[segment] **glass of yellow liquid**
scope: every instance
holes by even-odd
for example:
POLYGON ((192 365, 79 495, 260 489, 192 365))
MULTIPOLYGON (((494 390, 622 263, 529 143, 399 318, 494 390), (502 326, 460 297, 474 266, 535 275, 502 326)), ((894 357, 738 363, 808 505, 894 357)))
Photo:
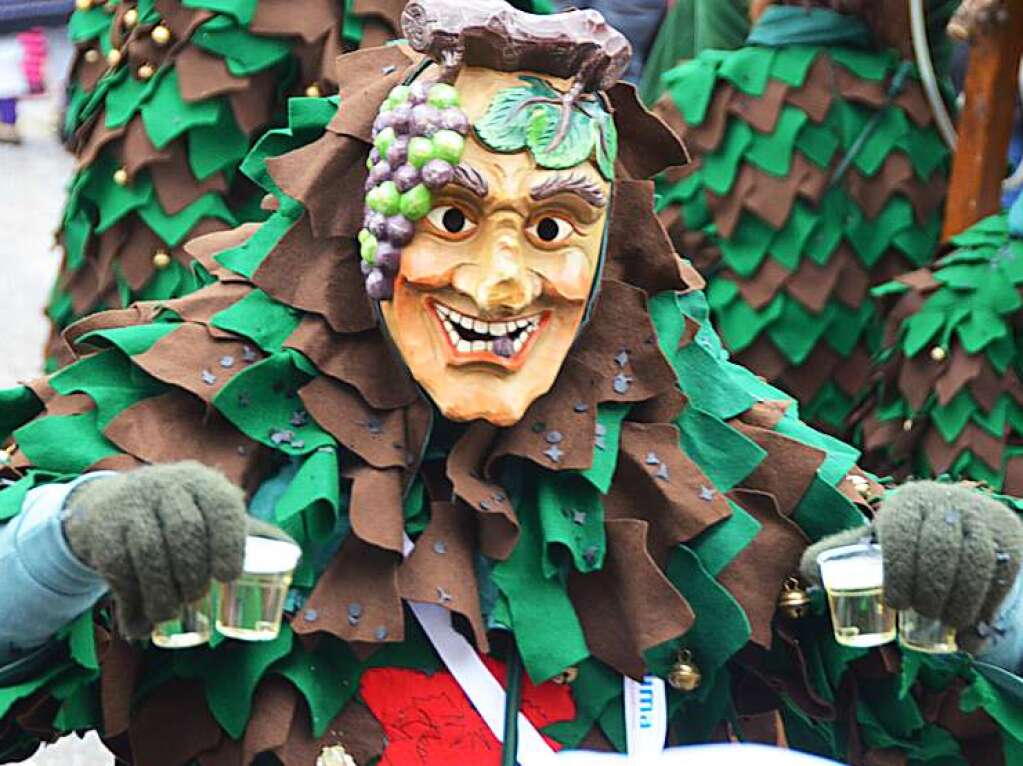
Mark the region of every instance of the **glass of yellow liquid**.
POLYGON ((269 641, 275 639, 279 633, 286 599, 294 571, 301 555, 301 549, 293 542, 250 535, 246 540, 243 574, 235 581, 216 584, 218 591, 217 631, 228 637, 248 641, 269 641))
POLYGON ((881 549, 877 544, 864 543, 836 548, 820 554, 817 559, 830 608, 835 638, 839 644, 854 647, 872 647, 891 642, 896 637, 896 611, 884 604, 883 593, 884 576, 881 549))
POLYGON ((901 645, 912 650, 932 654, 949 654, 957 652, 956 630, 938 619, 924 617, 912 609, 898 611, 898 619, 899 641, 901 645))
POLYGON ((212 610, 210 594, 208 594, 198 601, 184 605, 178 618, 157 624, 152 631, 151 638, 154 644, 161 648, 175 649, 195 647, 207 643, 210 639, 212 631, 212 610))

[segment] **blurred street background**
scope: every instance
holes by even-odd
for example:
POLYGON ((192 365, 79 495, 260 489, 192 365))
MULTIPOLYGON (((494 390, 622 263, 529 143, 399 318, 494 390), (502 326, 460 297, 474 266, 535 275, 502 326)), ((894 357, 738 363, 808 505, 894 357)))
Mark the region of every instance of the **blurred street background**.
MULTIPOLYGON (((67 182, 73 167, 73 158, 59 143, 56 130, 60 115, 66 71, 71 51, 64 28, 46 29, 50 52, 46 93, 19 102, 19 128, 25 141, 19 146, 0 144, 0 301, 3 308, 4 326, 3 351, 0 355, 0 386, 6 387, 41 374, 42 350, 48 329, 42 311, 59 265, 59 256, 53 245, 53 235, 58 225, 67 182)), ((114 761, 93 735, 83 741, 72 737, 41 750, 25 763, 34 766, 109 766, 114 761)))

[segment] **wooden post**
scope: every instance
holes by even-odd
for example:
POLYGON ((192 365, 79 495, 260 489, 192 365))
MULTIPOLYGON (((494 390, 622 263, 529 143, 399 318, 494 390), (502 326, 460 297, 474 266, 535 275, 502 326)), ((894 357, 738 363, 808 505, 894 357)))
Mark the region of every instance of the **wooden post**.
POLYGON ((1023 0, 1005 0, 1009 18, 989 35, 982 35, 972 42, 965 86, 966 101, 959 120, 957 152, 953 164, 943 235, 947 240, 983 218, 1000 210, 1001 183, 1006 173, 1006 161, 1018 88, 1018 71, 1023 50, 1023 0))

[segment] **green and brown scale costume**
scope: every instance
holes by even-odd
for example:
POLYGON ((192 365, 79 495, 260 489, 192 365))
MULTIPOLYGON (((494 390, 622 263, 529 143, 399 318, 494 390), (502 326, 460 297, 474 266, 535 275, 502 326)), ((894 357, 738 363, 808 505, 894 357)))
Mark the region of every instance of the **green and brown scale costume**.
MULTIPOLYGON (((667 91, 657 110, 685 140, 694 162, 659 182, 661 216, 678 250, 690 258, 708 281, 707 296, 713 318, 723 340, 738 361, 794 396, 809 423, 834 433, 843 433, 845 421, 866 379, 881 336, 881 317, 869 294, 870 288, 931 261, 938 242, 950 157, 936 129, 914 66, 891 51, 878 50, 865 42, 868 30, 858 18, 814 8, 816 14, 832 14, 837 23, 815 44, 795 44, 763 32, 773 13, 805 13, 802 8, 771 6, 753 33, 760 42, 735 51, 707 51, 663 76, 667 91), (859 47, 846 42, 856 24, 864 26, 859 47)), ((951 9, 932 10, 932 25, 939 27, 951 9)))
POLYGON ((268 221, 206 236, 188 247, 205 287, 185 298, 150 302, 84 319, 68 332, 80 358, 57 374, 0 394, 3 433, 11 435, 0 521, 19 513, 27 489, 90 471, 193 458, 216 467, 263 501, 264 514, 300 540, 305 552, 288 623, 277 640, 262 645, 231 642, 170 654, 119 639, 104 604, 66 628, 40 665, 0 675, 0 760, 15 760, 60 733, 96 729, 127 764, 234 766, 269 752, 286 765, 309 765, 324 746, 342 744, 361 766, 377 763, 387 744, 365 682, 379 668, 408 669, 425 685, 445 674, 401 600, 442 603, 480 651, 498 655, 509 628, 532 681, 544 682, 575 666, 573 714, 543 730, 564 746, 624 749, 621 674, 667 673, 679 649, 688 649, 704 677, 694 692, 669 692, 672 743, 771 738, 779 715, 789 745, 858 763, 1013 765, 1023 756, 1023 726, 1009 696, 986 680, 971 661, 842 648, 834 643, 821 599, 806 618, 789 622, 776 612, 777 598, 808 542, 862 522, 869 509, 858 490, 857 451, 800 423, 792 400, 728 359, 711 325, 699 276, 679 258, 654 213, 652 176, 684 157, 675 137, 643 113, 629 86, 609 91, 621 140, 601 291, 590 321, 567 358, 554 387, 512 428, 446 422, 436 414, 388 346, 363 286, 356 243, 372 122, 385 96, 419 63, 405 48, 396 46, 354 53, 340 61, 341 98, 291 100, 289 128, 272 131, 256 145, 245 171, 271 194, 268 221), (417 540, 416 552, 402 561, 402 532, 417 540), (276 482, 279 492, 266 504, 266 486, 276 482))
POLYGON ((55 368, 70 358, 58 335, 73 321, 96 311, 126 306, 137 300, 163 299, 184 295, 197 288, 182 247, 186 239, 266 217, 259 207, 260 191, 239 172, 239 164, 265 129, 285 124, 288 96, 335 93, 334 60, 343 50, 379 45, 398 36, 402 0, 145 0, 86 4, 71 17, 70 34, 75 47, 65 131, 78 160, 58 238, 63 251, 62 267, 47 309, 53 328, 46 354, 48 367, 55 368))
POLYGON ((1023 385, 1020 380, 1023 339, 1019 319, 1023 301, 1023 232, 1010 233, 1008 213, 988 217, 953 239, 945 255, 930 268, 913 271, 875 290, 888 318, 884 349, 878 361, 878 380, 857 419, 863 445, 874 464, 896 475, 942 475, 978 481, 1012 494, 1023 494, 1023 385))

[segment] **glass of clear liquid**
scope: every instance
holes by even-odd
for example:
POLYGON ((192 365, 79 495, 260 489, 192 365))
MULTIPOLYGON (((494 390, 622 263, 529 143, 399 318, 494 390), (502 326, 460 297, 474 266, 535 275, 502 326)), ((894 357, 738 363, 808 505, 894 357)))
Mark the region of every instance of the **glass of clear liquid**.
POLYGON ((301 549, 293 542, 250 535, 246 540, 244 570, 239 579, 226 583, 215 583, 218 591, 217 631, 228 637, 248 641, 271 641, 279 635, 285 603, 295 567, 301 555, 301 549))
POLYGON ((880 546, 874 544, 864 543, 836 548, 820 554, 817 559, 830 608, 835 638, 839 644, 854 647, 873 647, 894 641, 896 634, 896 612, 885 604, 883 598, 883 563, 880 546))
POLYGON ((912 650, 932 654, 949 654, 957 652, 956 630, 937 619, 924 617, 912 609, 898 611, 898 619, 899 641, 901 645, 912 650))
POLYGON ((210 639, 212 631, 212 610, 210 594, 208 594, 198 601, 184 605, 178 618, 157 624, 152 631, 151 638, 154 644, 160 648, 175 649, 195 647, 207 643, 210 639))

